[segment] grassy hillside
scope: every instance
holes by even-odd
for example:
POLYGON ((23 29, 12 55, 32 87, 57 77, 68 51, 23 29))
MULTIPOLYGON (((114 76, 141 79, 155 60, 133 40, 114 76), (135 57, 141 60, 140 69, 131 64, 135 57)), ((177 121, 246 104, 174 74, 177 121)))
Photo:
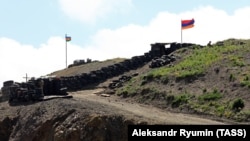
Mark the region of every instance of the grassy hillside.
POLYGON ((194 47, 180 49, 173 53, 173 54, 179 58, 171 65, 153 69, 148 72, 135 77, 128 82, 125 83, 123 87, 116 90, 117 94, 126 97, 131 97, 138 102, 145 103, 175 111, 189 112, 215 116, 217 117, 226 118, 239 121, 250 121, 250 51, 250 40, 243 40, 229 39, 222 42, 225 44, 213 44, 212 46, 200 47, 192 46, 194 47))
POLYGON ((59 77, 64 76, 73 76, 78 75, 84 73, 89 73, 89 72, 101 69, 103 67, 107 67, 107 66, 115 64, 121 62, 125 60, 125 58, 113 58, 115 59, 110 59, 102 61, 94 61, 90 63, 82 64, 84 65, 75 66, 65 69, 54 72, 49 75, 55 75, 59 77))

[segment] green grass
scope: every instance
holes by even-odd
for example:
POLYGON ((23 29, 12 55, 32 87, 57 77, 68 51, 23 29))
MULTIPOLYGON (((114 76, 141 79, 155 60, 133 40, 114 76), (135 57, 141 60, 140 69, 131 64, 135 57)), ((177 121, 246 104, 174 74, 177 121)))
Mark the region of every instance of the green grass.
POLYGON ((116 91, 117 95, 120 96, 122 95, 124 97, 133 96, 137 94, 140 89, 140 86, 138 85, 134 85, 137 84, 139 80, 135 78, 130 79, 128 82, 127 82, 125 86, 122 87, 116 91))
POLYGON ((240 81, 241 86, 245 86, 249 88, 250 88, 250 80, 248 75, 247 75, 243 78, 244 79, 240 81))
POLYGON ((233 57, 231 54, 243 48, 243 47, 239 46, 231 45, 229 46, 217 46, 211 47, 197 48, 193 49, 192 53, 184 58, 181 62, 177 64, 172 67, 164 67, 158 68, 153 70, 147 74, 146 79, 148 75, 149 78, 160 78, 164 76, 164 80, 165 79, 169 76, 173 76, 177 78, 182 78, 204 74, 208 67, 209 67, 216 62, 220 61, 222 59, 230 57, 229 59, 232 61, 235 66, 243 66, 245 65, 241 57, 233 57))
POLYGON ((202 101, 209 101, 214 100, 212 101, 217 100, 221 98, 222 98, 222 94, 220 93, 216 90, 215 90, 212 92, 203 94, 198 97, 199 100, 202 101))
POLYGON ((244 110, 242 111, 237 113, 231 116, 233 116, 233 120, 234 119, 237 121, 241 122, 242 121, 246 121, 247 118, 249 123, 250 115, 250 110, 244 110))
POLYGON ((231 62, 232 62, 232 66, 237 66, 241 67, 245 66, 244 59, 243 61, 244 57, 243 59, 242 54, 241 56, 235 55, 231 55, 228 57, 231 62))
POLYGON ((172 103, 172 107, 179 107, 180 105, 188 103, 188 102, 191 97, 191 95, 187 94, 179 94, 181 95, 176 95, 173 100, 172 103))
POLYGON ((244 102, 240 101, 238 97, 230 97, 229 101, 225 92, 222 93, 216 90, 217 89, 211 91, 209 88, 203 88, 202 93, 189 94, 188 90, 183 93, 172 93, 177 92, 171 89, 164 93, 159 89, 155 88, 155 85, 161 83, 161 86, 168 85, 172 85, 172 79, 184 78, 189 77, 206 74, 206 71, 215 64, 218 64, 222 67, 226 68, 230 68, 234 67, 236 69, 229 70, 227 75, 228 83, 239 83, 243 86, 246 86, 250 88, 250 77, 249 73, 250 65, 245 61, 245 57, 250 51, 250 42, 245 45, 232 45, 233 40, 224 44, 226 46, 218 46, 199 48, 187 48, 178 50, 176 53, 181 56, 185 56, 178 63, 170 67, 163 67, 152 69, 147 73, 135 78, 130 81, 122 88, 118 88, 118 93, 122 94, 126 93, 127 96, 133 96, 136 94, 138 95, 137 99, 143 99, 140 101, 145 101, 149 102, 158 100, 164 100, 165 105, 173 108, 177 108, 181 110, 185 108, 191 111, 195 111, 199 113, 209 114, 240 121, 246 121, 250 119, 250 111, 244 108, 244 102), (145 93, 142 96, 141 92, 145 93))

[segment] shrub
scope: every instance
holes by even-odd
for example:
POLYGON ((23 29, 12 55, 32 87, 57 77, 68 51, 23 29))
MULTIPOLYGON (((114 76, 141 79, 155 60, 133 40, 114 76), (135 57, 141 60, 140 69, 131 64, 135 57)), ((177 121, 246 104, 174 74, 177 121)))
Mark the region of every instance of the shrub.
POLYGON ((234 81, 236 79, 234 75, 232 74, 230 74, 229 79, 230 82, 234 81))
POLYGON ((169 79, 167 75, 163 76, 162 75, 161 81, 163 84, 167 84, 169 81, 169 79))
POLYGON ((244 106, 244 101, 242 99, 238 98, 239 99, 235 99, 232 104, 232 110, 237 111, 235 112, 239 112, 242 108, 243 109, 245 105, 244 106))
POLYGON ((203 93, 206 93, 207 91, 207 89, 205 87, 203 90, 203 93))
POLYGON ((204 101, 216 100, 222 98, 222 94, 220 93, 215 89, 214 91, 210 93, 206 93, 198 97, 200 98, 197 99, 204 101))
POLYGON ((179 95, 174 97, 174 99, 172 103, 172 107, 178 107, 182 104, 184 104, 188 102, 189 98, 190 97, 186 94, 182 94, 184 95, 179 95))

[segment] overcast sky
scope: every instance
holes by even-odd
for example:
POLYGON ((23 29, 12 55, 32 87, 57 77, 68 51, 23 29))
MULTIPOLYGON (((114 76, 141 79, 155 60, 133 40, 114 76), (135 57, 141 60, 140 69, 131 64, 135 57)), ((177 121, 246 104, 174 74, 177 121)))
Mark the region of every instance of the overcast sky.
POLYGON ((191 0, 187 1, 179 0, 81 0, 43 0, 39 1, 29 0, 0 0, 0 63, 1 67, 0 72, 0 88, 4 81, 11 80, 19 82, 25 81, 24 77, 26 73, 30 76, 34 77, 38 77, 46 75, 52 72, 66 68, 65 33, 73 39, 67 43, 67 65, 72 64, 74 60, 81 59, 104 60, 119 57, 128 58, 138 55, 142 55, 150 50, 150 44, 157 42, 181 42, 181 20, 195 19, 195 26, 190 29, 183 30, 183 42, 189 42, 204 45, 210 41, 215 42, 231 38, 235 38, 250 39, 250 0, 244 0, 233 1, 223 0, 191 0))

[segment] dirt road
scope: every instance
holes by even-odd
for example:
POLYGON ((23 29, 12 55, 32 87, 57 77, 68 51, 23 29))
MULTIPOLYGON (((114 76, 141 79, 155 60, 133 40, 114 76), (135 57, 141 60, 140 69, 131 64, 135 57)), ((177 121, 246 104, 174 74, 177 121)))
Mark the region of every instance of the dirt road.
POLYGON ((174 113, 160 109, 147 105, 142 105, 137 103, 133 103, 125 101, 125 100, 113 95, 101 95, 100 92, 104 90, 102 89, 96 89, 92 90, 86 90, 69 93, 74 96, 72 97, 77 100, 85 100, 95 102, 101 104, 106 107, 110 107, 118 109, 117 113, 127 116, 141 119, 147 121, 148 123, 155 124, 208 124, 227 124, 222 122, 209 119, 207 119, 192 115, 178 113, 174 113))

